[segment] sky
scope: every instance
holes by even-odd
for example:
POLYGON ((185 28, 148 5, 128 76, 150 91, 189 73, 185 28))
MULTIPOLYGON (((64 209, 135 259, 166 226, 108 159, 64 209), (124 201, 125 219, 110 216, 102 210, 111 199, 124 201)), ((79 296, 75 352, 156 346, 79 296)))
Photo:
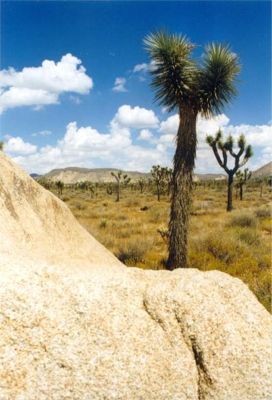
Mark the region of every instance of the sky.
POLYGON ((271 3, 264 1, 100 1, 1 1, 0 120, 0 139, 5 142, 4 151, 29 172, 44 173, 52 169, 71 166, 90 167, 109 167, 130 170, 149 171, 152 165, 158 164, 171 166, 175 145, 178 117, 175 112, 169 113, 154 102, 154 94, 150 86, 150 72, 152 65, 144 48, 143 39, 147 34, 162 29, 172 33, 183 33, 197 46, 194 54, 199 60, 206 44, 212 42, 228 43, 241 60, 242 68, 238 84, 239 94, 222 113, 208 120, 199 117, 197 122, 198 144, 196 167, 197 173, 222 172, 205 140, 207 134, 214 134, 220 127, 225 135, 232 134, 237 138, 239 134, 244 133, 248 143, 253 145, 254 155, 249 164, 250 169, 255 169, 270 161, 272 151, 271 132, 271 3))

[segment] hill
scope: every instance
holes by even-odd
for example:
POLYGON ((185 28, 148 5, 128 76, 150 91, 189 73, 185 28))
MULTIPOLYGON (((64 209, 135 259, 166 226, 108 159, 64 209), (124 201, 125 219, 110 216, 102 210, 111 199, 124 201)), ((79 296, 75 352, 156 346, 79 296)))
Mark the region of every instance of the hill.
POLYGON ((254 171, 252 175, 253 178, 263 178, 267 177, 272 176, 272 161, 254 171))
MULTIPOLYGON (((112 168, 97 168, 93 169, 74 167, 68 167, 61 169, 55 169, 44 175, 44 177, 50 179, 54 181, 60 180, 67 184, 74 183, 82 181, 99 182, 114 182, 115 178, 111 174, 111 172, 116 172, 120 170, 112 168)), ((149 178, 151 174, 147 173, 143 173, 135 171, 122 171, 130 177, 131 181, 135 181, 142 177, 145 178, 149 178)))
MULTIPOLYGON (((66 184, 74 183, 82 181, 99 182, 113 182, 116 180, 112 177, 111 172, 116 172, 120 169, 110 168, 92 168, 94 169, 75 167, 67 167, 65 168, 54 169, 44 175, 32 174, 30 175, 35 179, 39 178, 42 176, 53 181, 61 180, 66 184)), ((194 176, 194 181, 217 180, 222 180, 226 179, 226 175, 222 173, 214 173, 200 174, 196 173, 194 176)), ((252 177, 254 178, 267 177, 272 175, 272 162, 269 163, 260 168, 253 172, 252 177)), ((132 182, 136 181, 140 178, 148 179, 152 176, 150 173, 146 173, 135 171, 126 171, 122 170, 122 172, 130 177, 132 182)))
MULTIPOLYGON (((114 182, 115 180, 111 173, 119 171, 118 169, 110 168, 97 168, 93 169, 76 167, 69 167, 65 168, 59 169, 54 169, 42 176, 42 177, 56 181, 61 180, 66 184, 80 182, 80 181, 101 182, 114 182)), ((136 181, 140 178, 149 179, 152 175, 149 173, 145 173, 134 171, 126 171, 122 170, 122 172, 130 177, 132 182, 136 181)), ((212 179, 219 180, 226 178, 224 174, 194 174, 194 181, 204 180, 208 180, 212 179)))

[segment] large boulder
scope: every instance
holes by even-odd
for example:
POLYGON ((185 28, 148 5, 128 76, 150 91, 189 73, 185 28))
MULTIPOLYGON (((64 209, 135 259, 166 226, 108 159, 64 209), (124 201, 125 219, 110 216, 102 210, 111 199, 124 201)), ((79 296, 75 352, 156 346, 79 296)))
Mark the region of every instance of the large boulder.
POLYGON ((267 400, 272 398, 271 376, 272 354, 271 347, 272 327, 270 315, 242 282, 218 271, 202 272, 191 269, 173 271, 146 271, 125 267, 81 227, 64 204, 40 186, 5 156, 0 155, 0 324, 0 400, 12 400, 184 400, 267 400))

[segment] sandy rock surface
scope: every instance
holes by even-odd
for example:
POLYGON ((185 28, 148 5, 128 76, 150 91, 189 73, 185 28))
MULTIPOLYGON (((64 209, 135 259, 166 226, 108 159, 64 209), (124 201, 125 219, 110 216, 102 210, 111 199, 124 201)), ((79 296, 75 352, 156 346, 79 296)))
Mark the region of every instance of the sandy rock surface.
POLYGON ((162 271, 145 271, 125 267, 79 225, 66 206, 50 193, 42 188, 5 156, 1 154, 0 159, 0 327, 0 400, 7 400, 232 400, 272 400, 272 353, 271 349, 272 327, 270 315, 242 282, 218 271, 205 272, 189 269, 172 272, 162 271))

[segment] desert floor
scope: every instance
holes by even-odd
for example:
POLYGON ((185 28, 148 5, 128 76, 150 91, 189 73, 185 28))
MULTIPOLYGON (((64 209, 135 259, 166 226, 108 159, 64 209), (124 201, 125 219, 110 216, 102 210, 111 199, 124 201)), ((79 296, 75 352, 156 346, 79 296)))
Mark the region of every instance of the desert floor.
MULTIPOLYGON (((205 183, 194 188, 189 240, 189 267, 205 270, 217 269, 239 278, 246 283, 265 307, 269 310, 271 302, 271 233, 272 229, 270 208, 272 197, 272 191, 266 185, 260 197, 260 187, 252 183, 245 190, 243 202, 237 199, 234 190, 234 210, 230 213, 225 212, 226 202, 226 188, 224 184, 205 183)), ((83 191, 65 187, 63 193, 60 197, 69 207, 80 223, 98 240, 128 266, 135 266, 147 269, 163 269, 167 255, 167 239, 164 235, 167 231, 167 227, 170 204, 168 195, 162 195, 161 201, 157 201, 156 195, 152 189, 146 188, 141 195, 139 188, 122 188, 120 202, 115 202, 115 193, 108 195, 104 187, 98 188, 95 195, 87 191, 83 191)))

